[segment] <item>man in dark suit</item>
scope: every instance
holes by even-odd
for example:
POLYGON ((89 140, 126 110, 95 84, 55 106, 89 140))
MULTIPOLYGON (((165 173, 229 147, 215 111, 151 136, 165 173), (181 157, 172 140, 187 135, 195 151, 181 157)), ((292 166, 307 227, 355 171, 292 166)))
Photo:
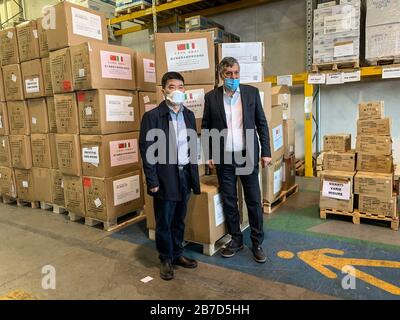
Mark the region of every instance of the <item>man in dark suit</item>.
POLYGON ((144 171, 146 178, 148 193, 154 198, 154 211, 156 223, 156 245, 161 263, 160 270, 160 277, 165 280, 171 280, 174 276, 173 266, 177 265, 186 268, 197 268, 197 261, 183 256, 184 224, 187 209, 187 205, 192 189, 195 194, 200 194, 200 188, 196 146, 197 142, 196 125, 194 113, 186 108, 183 104, 185 97, 184 78, 177 72, 167 72, 162 79, 162 89, 165 99, 158 107, 145 113, 142 119, 139 142, 144 171))
POLYGON ((243 237, 240 227, 240 216, 238 207, 237 184, 237 176, 239 176, 243 185, 245 200, 247 206, 251 231, 252 249, 254 259, 260 263, 266 262, 266 256, 261 246, 264 239, 263 224, 263 213, 261 195, 258 177, 259 173, 259 142, 261 147, 261 160, 263 168, 271 162, 271 157, 269 131, 258 89, 252 86, 240 84, 240 67, 238 61, 231 57, 226 57, 219 63, 218 72, 225 84, 205 95, 205 106, 202 124, 202 129, 207 129, 216 131, 221 133, 219 140, 219 149, 214 139, 206 139, 204 147, 209 149, 209 158, 208 165, 212 168, 216 166, 225 217, 229 233, 232 237, 231 242, 221 250, 222 256, 228 258, 234 256, 237 251, 243 249, 243 237), (246 169, 246 173, 240 169, 246 169))

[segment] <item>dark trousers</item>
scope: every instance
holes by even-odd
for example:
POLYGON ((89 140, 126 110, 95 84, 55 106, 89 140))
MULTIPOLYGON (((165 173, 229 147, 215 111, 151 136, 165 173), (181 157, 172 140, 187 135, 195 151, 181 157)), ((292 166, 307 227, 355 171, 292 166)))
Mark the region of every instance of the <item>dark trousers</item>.
POLYGON ((179 258, 183 253, 183 244, 184 238, 185 220, 187 209, 187 204, 190 197, 190 189, 189 185, 190 177, 190 170, 186 167, 182 170, 177 169, 179 176, 180 188, 182 192, 182 201, 174 201, 154 198, 154 211, 156 223, 156 246, 159 253, 159 259, 162 261, 168 261, 172 262, 179 258))
MULTIPOLYGON (((232 164, 216 165, 220 191, 223 203, 223 208, 226 220, 228 231, 236 245, 243 245, 243 236, 240 227, 240 217, 238 205, 237 184, 237 177, 235 170, 238 165, 232 164)), ((239 175, 243 188, 245 200, 248 211, 250 228, 251 228, 251 238, 253 246, 261 245, 264 239, 263 224, 263 213, 261 195, 258 176, 259 172, 259 166, 255 165, 253 172, 249 175, 239 175)))

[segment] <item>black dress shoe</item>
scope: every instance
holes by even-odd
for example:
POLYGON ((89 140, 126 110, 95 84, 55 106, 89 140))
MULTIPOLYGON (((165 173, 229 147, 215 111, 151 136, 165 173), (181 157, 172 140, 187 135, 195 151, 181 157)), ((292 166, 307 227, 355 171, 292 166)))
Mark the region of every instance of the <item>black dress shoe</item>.
POLYGON ((228 258, 233 257, 236 253, 244 248, 243 244, 239 245, 238 245, 232 241, 230 241, 230 243, 221 250, 221 255, 226 258, 228 258))
POLYGON ((196 268, 197 266, 197 261, 193 259, 188 258, 184 256, 182 256, 173 262, 173 265, 180 266, 184 268, 196 268))
POLYGON ((162 261, 160 267, 160 275, 161 279, 166 280, 172 280, 174 277, 174 273, 172 265, 170 261, 162 261))
POLYGON ((265 254, 261 246, 256 246, 252 248, 254 259, 254 260, 259 263, 265 263, 267 259, 265 254))

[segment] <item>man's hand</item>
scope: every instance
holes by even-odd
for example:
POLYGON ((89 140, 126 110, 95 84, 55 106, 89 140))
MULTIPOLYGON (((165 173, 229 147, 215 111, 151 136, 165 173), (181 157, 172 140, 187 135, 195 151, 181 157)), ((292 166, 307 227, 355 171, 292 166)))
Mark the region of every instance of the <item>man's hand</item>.
POLYGON ((263 157, 261 158, 262 162, 262 168, 264 168, 270 164, 272 160, 272 158, 268 157, 263 157))
POLYGON ((207 163, 210 169, 214 169, 215 165, 214 160, 210 159, 207 163))
POLYGON ((156 187, 149 190, 153 193, 154 193, 158 192, 159 188, 160 187, 156 187))

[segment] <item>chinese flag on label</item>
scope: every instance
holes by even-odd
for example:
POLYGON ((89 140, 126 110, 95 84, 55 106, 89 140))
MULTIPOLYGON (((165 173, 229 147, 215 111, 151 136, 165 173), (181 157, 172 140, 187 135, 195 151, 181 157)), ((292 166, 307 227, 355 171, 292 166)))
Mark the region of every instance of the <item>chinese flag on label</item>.
POLYGON ((83 181, 84 187, 87 187, 88 188, 92 186, 92 180, 89 178, 84 178, 83 181))

